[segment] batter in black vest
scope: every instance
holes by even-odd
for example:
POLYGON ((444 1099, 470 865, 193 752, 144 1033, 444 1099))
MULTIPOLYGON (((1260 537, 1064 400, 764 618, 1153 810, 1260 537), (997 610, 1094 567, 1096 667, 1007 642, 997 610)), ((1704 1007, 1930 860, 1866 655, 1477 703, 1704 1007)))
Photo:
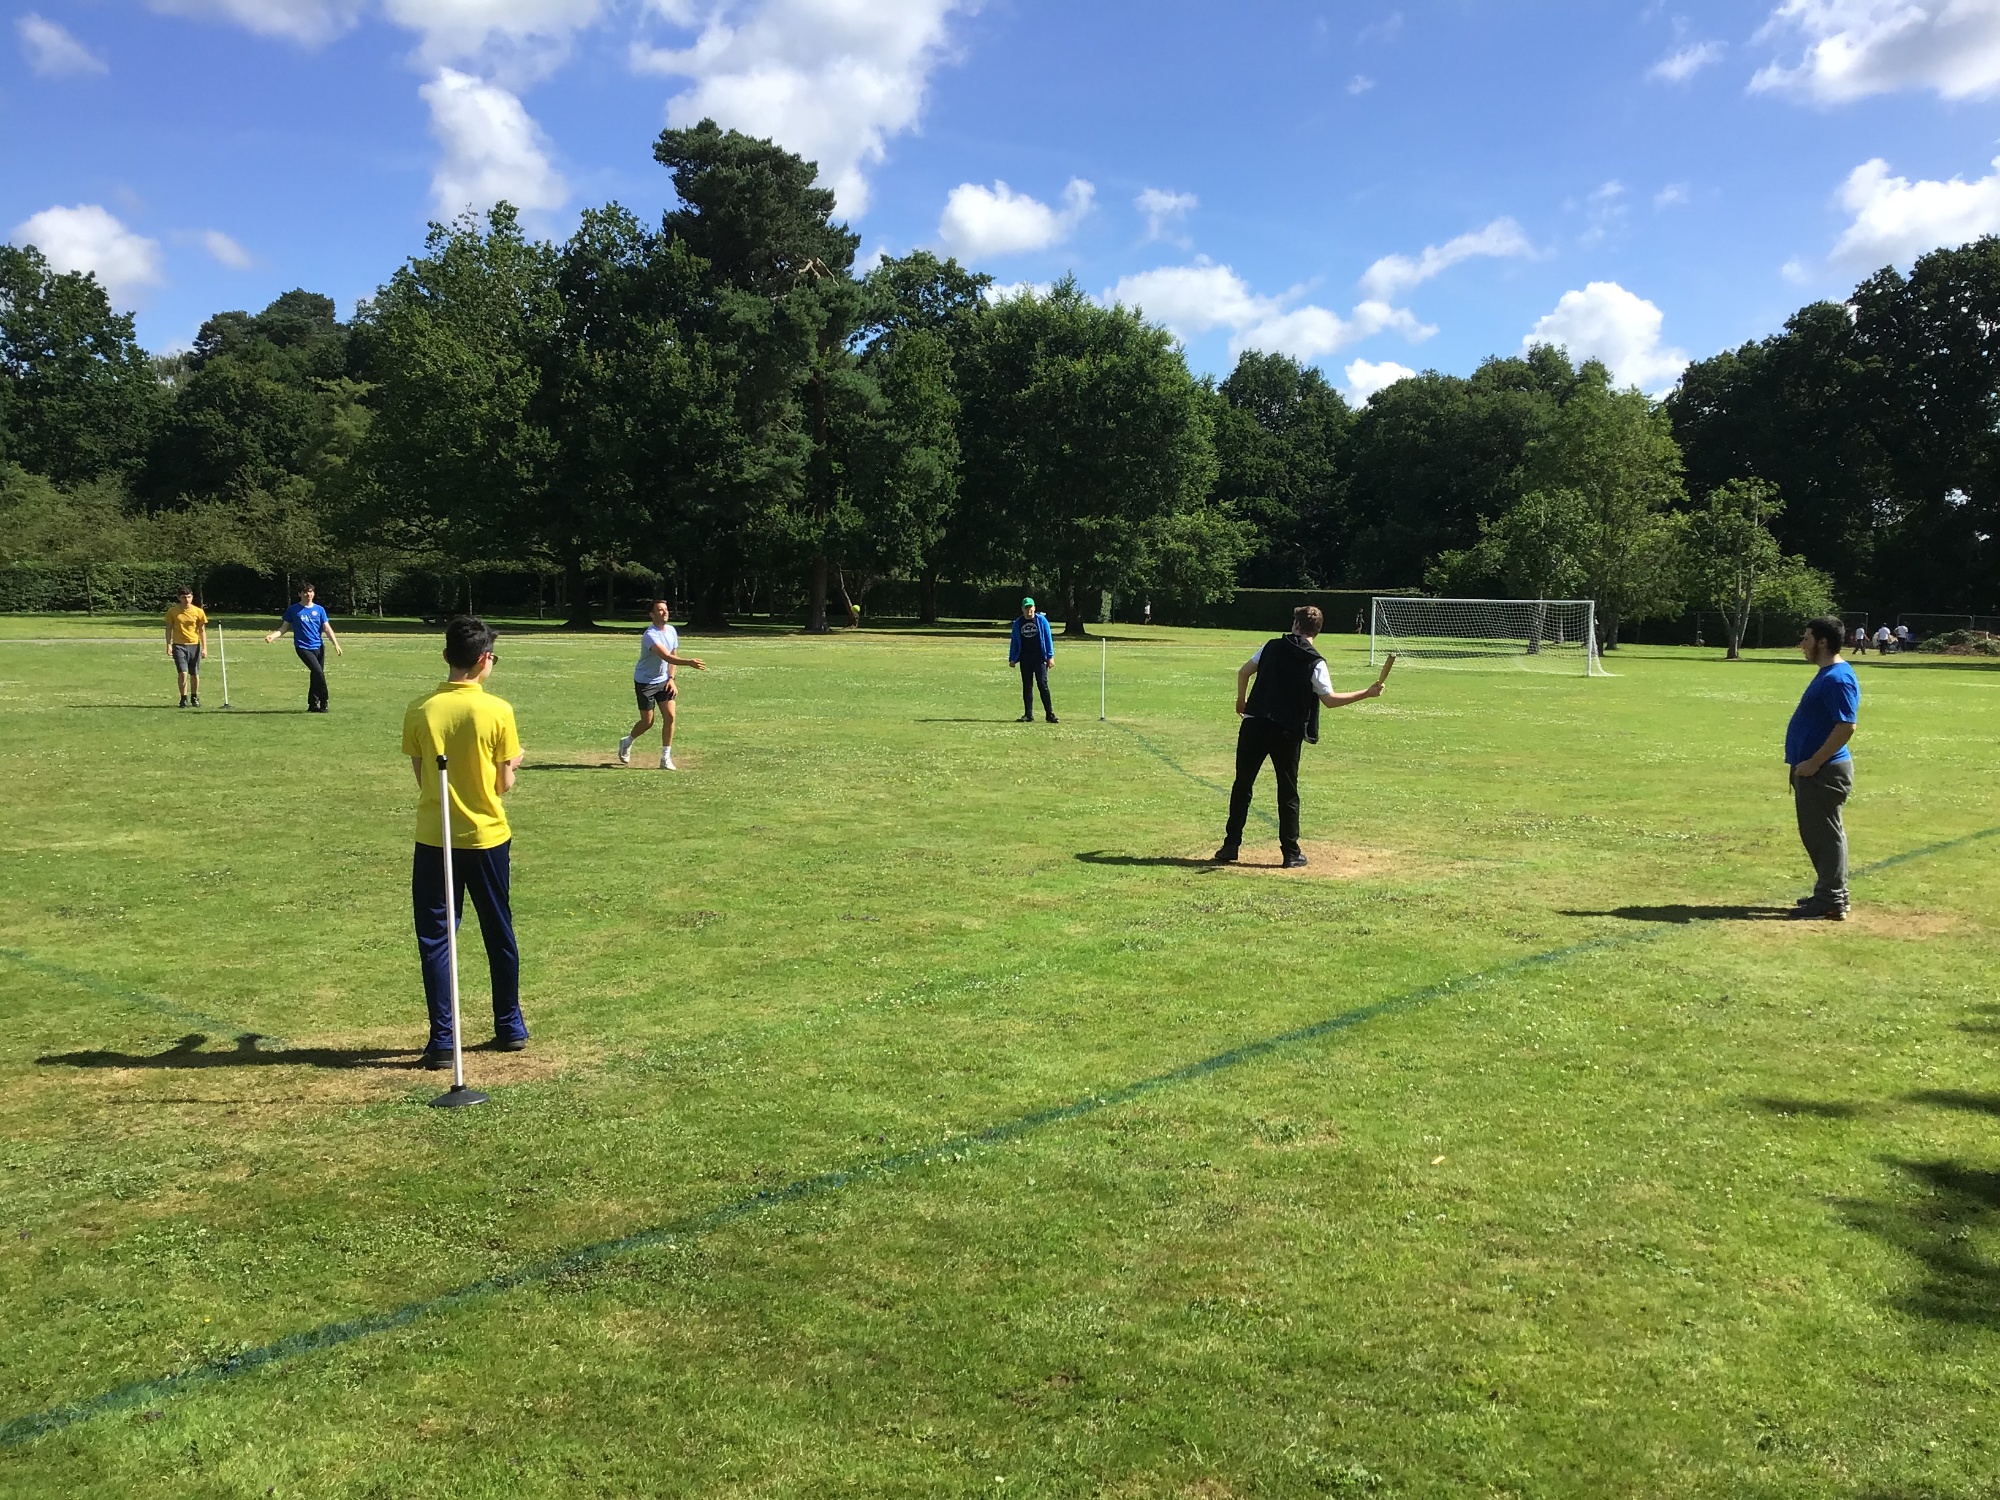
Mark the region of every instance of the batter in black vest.
POLYGON ((1293 632, 1270 641, 1238 671, 1237 711, 1240 721, 1236 768, 1225 840, 1214 857, 1218 862, 1236 862, 1257 778, 1267 757, 1276 776, 1280 839, 1284 865, 1293 869, 1307 864, 1300 846, 1299 762, 1303 743, 1317 742, 1320 708, 1343 706, 1380 695, 1395 657, 1388 658, 1377 681, 1364 690, 1342 694, 1332 692, 1329 668, 1313 643, 1324 621, 1319 608, 1304 605, 1295 611, 1293 632))

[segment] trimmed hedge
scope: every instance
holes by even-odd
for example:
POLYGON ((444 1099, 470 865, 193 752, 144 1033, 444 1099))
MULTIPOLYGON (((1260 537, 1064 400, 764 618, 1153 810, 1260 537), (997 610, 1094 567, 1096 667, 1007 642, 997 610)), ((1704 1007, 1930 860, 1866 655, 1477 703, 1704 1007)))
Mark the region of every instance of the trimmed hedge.
POLYGON ((0 566, 0 613, 75 611, 129 612, 163 609, 176 589, 190 578, 187 569, 173 564, 141 563, 66 567, 40 564, 16 564, 0 566))

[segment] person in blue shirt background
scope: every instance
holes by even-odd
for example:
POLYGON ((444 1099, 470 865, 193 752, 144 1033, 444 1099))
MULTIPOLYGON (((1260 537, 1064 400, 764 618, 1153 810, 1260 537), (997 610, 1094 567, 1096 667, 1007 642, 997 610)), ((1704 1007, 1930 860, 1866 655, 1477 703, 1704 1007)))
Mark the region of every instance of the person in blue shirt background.
POLYGON ((332 642, 337 655, 344 654, 325 610, 314 602, 315 587, 309 582, 302 585, 298 594, 298 602, 285 610, 281 627, 265 636, 266 644, 276 642, 287 629, 291 631, 296 653, 309 672, 308 712, 326 712, 328 708, 328 686, 325 671, 324 642, 332 642))
POLYGON ((1858 722, 1859 686, 1853 668, 1840 657, 1845 632, 1840 620, 1824 616, 1808 622, 1799 644, 1802 655, 1818 669, 1787 726, 1785 750, 1799 834, 1817 875, 1813 894, 1800 900, 1791 915, 1795 919, 1844 921, 1848 910, 1847 847, 1841 810, 1852 789, 1852 759, 1848 746, 1858 722))
POLYGON ((1013 622, 1010 640, 1009 663, 1018 666, 1021 674, 1024 711, 1019 722, 1033 722, 1033 691, 1038 685, 1046 721, 1053 724, 1059 722, 1053 710, 1047 675, 1053 664, 1053 644, 1051 631, 1047 618, 1038 612, 1033 597, 1023 598, 1020 615, 1013 622))

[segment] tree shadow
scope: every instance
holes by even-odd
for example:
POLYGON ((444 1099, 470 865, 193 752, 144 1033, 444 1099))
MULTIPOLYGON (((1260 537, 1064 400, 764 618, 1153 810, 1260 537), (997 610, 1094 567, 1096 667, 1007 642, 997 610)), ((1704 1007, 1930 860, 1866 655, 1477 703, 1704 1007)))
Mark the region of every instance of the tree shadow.
POLYGON ((1923 1192, 1916 1201, 1893 1203, 1865 1200, 1842 1200, 1838 1205, 1846 1223, 1912 1258, 1926 1273, 1923 1283, 1895 1301, 1903 1311, 1932 1321, 2000 1330, 2000 1267, 1981 1256, 1973 1246, 1973 1233, 2000 1220, 2000 1173, 1977 1168, 1953 1159, 1916 1161, 1891 1157, 1883 1159, 1923 1192))
POLYGON ((1218 862, 1211 859, 1180 857, 1123 855, 1109 853, 1104 851, 1087 851, 1077 853, 1074 857, 1077 861, 1095 865, 1119 867, 1176 868, 1203 870, 1218 868, 1218 862))
POLYGON ((100 1050, 90 1050, 38 1057, 37 1065, 94 1068, 191 1070, 251 1066, 305 1066, 332 1069, 375 1068, 416 1068, 422 1049, 329 1048, 291 1047, 267 1051, 257 1045, 263 1038, 254 1032, 237 1036, 234 1050, 226 1052, 200 1051, 210 1037, 196 1032, 182 1037, 165 1051, 152 1054, 131 1054, 100 1050))
POLYGON ((1017 715, 1007 717, 966 717, 944 718, 916 718, 912 722, 922 724, 999 724, 1024 722, 1017 715))
POLYGON ((1717 921, 1770 921, 1787 919, 1793 909, 1788 907, 1737 905, 1720 905, 1706 906, 1673 904, 1653 906, 1630 906, 1600 911, 1562 910, 1559 914, 1572 917, 1611 917, 1638 922, 1681 924, 1717 921))
POLYGON ((1853 1119, 1874 1112, 1875 1106, 1869 1104, 1843 1101, 1820 1101, 1774 1096, 1754 1096, 1747 1101, 1756 1107, 1781 1116, 1807 1116, 1825 1119, 1853 1119))
POLYGON ((1978 1094, 1961 1090, 1923 1090, 1904 1096, 1906 1102, 1960 1110, 2000 1117, 2000 1094, 1978 1094))
POLYGON ((115 704, 72 704, 66 706, 72 711, 132 710, 141 711, 167 710, 186 713, 192 716, 223 715, 234 717, 280 715, 303 715, 309 711, 303 708, 285 709, 270 708, 258 709, 227 707, 217 704, 197 709, 180 710, 176 705, 119 703, 115 704))

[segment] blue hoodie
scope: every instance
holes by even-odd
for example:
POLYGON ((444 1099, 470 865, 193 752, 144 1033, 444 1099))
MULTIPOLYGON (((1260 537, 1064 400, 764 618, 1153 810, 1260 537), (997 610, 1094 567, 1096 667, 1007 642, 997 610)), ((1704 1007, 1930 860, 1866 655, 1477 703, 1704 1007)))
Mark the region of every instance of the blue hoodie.
MULTIPOLYGON (((1053 661, 1053 644, 1051 630, 1047 616, 1038 612, 1034 617, 1041 660, 1053 661)), ((1018 664, 1022 658, 1023 618, 1017 615, 1014 620, 1010 639, 1009 658, 1010 665, 1018 664)))

